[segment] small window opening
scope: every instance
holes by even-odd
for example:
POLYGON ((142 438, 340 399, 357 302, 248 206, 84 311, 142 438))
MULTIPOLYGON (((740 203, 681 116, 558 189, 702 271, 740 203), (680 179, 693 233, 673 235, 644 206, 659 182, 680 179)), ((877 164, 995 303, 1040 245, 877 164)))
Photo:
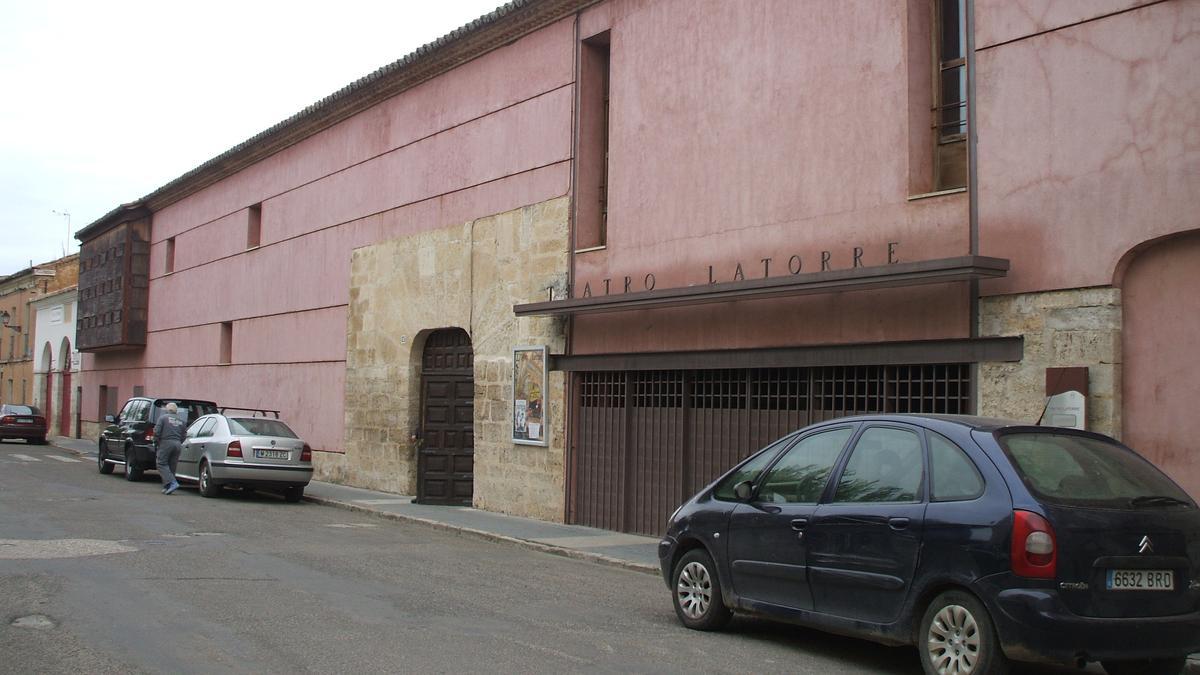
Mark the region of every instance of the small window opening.
POLYGON ((222 322, 220 330, 220 347, 219 364, 230 364, 232 361, 232 322, 222 322))
POLYGON ((246 248, 249 249, 260 246, 261 240, 261 222, 262 208, 261 203, 249 207, 248 219, 246 248))
POLYGON ((169 274, 174 272, 175 266, 175 238, 173 237, 166 240, 165 273, 169 274))
POLYGON ((582 41, 580 63, 578 125, 579 141, 577 170, 579 175, 576 201, 575 246, 576 251, 605 246, 607 237, 610 184, 609 165, 609 138, 611 122, 609 101, 610 93, 610 35, 607 31, 582 41))
POLYGON ((933 111, 933 124, 935 140, 935 190, 942 190, 966 186, 967 179, 966 139, 967 135, 967 89, 965 0, 937 0, 935 48, 936 58, 935 100, 933 111))

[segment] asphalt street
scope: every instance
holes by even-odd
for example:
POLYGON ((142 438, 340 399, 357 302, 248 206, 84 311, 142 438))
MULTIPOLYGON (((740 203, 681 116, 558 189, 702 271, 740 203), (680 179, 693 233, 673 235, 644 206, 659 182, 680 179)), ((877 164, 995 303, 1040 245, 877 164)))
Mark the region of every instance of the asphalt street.
POLYGON ((57 448, 3 441, 0 450, 0 673, 200 673, 343 672, 376 673, 496 672, 795 673, 921 673, 915 649, 890 647, 752 619, 737 619, 726 632, 700 633, 683 629, 675 619, 666 587, 658 577, 311 503, 289 504, 274 495, 228 491, 219 499, 204 499, 190 487, 165 497, 153 477, 137 484, 97 472, 94 463, 57 448))

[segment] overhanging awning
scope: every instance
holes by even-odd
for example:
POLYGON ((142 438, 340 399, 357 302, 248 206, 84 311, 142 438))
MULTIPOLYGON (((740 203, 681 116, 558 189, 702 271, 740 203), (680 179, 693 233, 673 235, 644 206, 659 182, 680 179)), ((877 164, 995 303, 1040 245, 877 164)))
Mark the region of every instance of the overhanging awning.
POLYGON ((956 257, 851 269, 806 273, 770 278, 718 283, 694 286, 548 301, 513 305, 516 316, 587 314, 659 308, 837 292, 892 288, 976 279, 1004 277, 1011 266, 1008 260, 982 256, 956 257))
POLYGON ((735 349, 681 352, 664 352, 564 355, 551 355, 549 369, 559 371, 616 371, 798 367, 1006 362, 1020 361, 1023 357, 1024 337, 990 337, 856 344, 816 345, 800 347, 735 349))

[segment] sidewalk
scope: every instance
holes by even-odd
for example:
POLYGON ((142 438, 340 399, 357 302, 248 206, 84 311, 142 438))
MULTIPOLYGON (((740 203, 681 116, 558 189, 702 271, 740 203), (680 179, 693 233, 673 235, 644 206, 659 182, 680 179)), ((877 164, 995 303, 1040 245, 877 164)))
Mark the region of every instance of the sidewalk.
MULTIPOLYGON (((420 505, 412 503, 413 497, 367 490, 312 480, 305 492, 305 500, 404 522, 410 522, 498 541, 511 543, 552 554, 600 563, 653 574, 659 574, 656 538, 619 533, 581 526, 559 524, 479 510, 469 507, 420 505)), ((95 460, 97 447, 94 440, 54 436, 49 439, 52 445, 95 460)))

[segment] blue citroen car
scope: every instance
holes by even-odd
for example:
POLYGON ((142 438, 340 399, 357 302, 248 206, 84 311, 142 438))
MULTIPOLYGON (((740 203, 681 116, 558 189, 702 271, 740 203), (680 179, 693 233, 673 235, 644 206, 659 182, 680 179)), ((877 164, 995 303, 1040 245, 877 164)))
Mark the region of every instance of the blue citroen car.
POLYGON ((877 415, 837 419, 801 429, 757 452, 682 505, 670 518, 658 555, 679 621, 691 629, 710 630, 722 627, 736 611, 886 643, 916 645, 926 673, 1004 673, 1010 660, 1083 665, 1098 660, 1110 674, 1181 672, 1188 654, 1200 650, 1200 510, 1186 492, 1133 450, 1101 434, 976 417, 919 415, 877 415))

